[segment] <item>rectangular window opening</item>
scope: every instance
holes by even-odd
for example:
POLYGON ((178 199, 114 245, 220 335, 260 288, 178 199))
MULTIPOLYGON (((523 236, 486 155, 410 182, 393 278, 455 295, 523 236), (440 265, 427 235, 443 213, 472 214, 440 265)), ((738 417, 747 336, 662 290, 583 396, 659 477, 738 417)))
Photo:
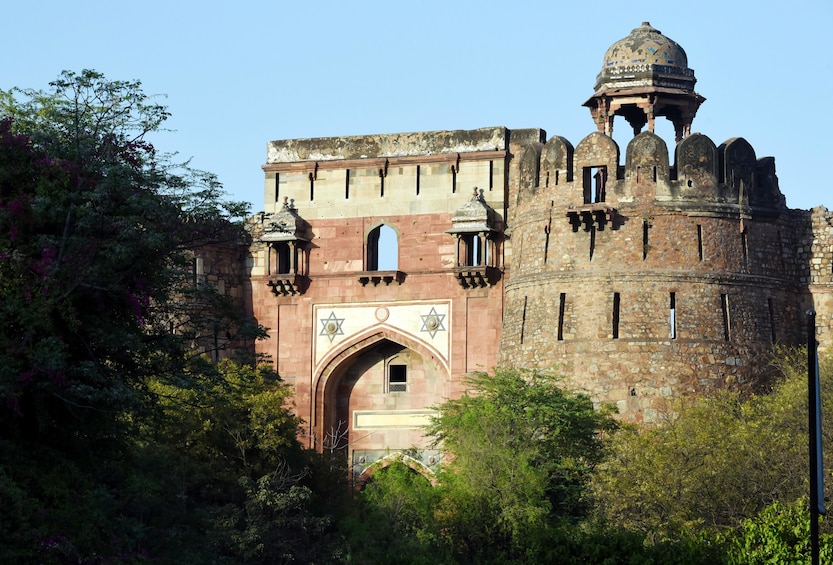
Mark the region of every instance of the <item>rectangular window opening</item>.
POLYGON ((649 237, 649 233, 650 225, 648 219, 643 219, 642 255, 642 259, 645 260, 647 259, 649 248, 650 250, 649 237))
POLYGON ((494 184, 494 161, 490 159, 489 164, 489 184, 488 189, 490 192, 493 190, 494 184))
POLYGON ((616 292, 613 296, 612 326, 612 335, 613 339, 619 339, 620 312, 620 293, 616 292))
POLYGON ((346 170, 345 181, 345 199, 349 199, 350 195, 350 170, 348 169, 346 170))
POLYGON ((527 302, 528 298, 525 296, 523 301, 522 320, 520 336, 520 344, 524 343, 525 326, 527 309, 527 302))
POLYGON ((703 242, 702 225, 697 224, 697 235, 698 257, 700 262, 702 262, 704 258, 703 247, 703 242))
POLYGON ((416 195, 420 195, 420 179, 421 169, 420 165, 417 165, 416 168, 415 178, 416 188, 416 195))
POLYGON ((388 392, 407 392, 407 366, 402 364, 392 364, 388 366, 388 392))
POLYGON ((768 300, 768 313, 770 329, 770 335, 772 343, 777 343, 777 338, 775 322, 775 313, 774 300, 770 297, 768 300))
POLYGON ((205 278, 204 262, 203 258, 199 257, 195 257, 192 261, 192 268, 193 284, 196 286, 200 286, 205 284, 206 276, 205 278))
POLYGON ((275 261, 275 274, 290 274, 292 265, 291 256, 291 251, 289 244, 285 242, 280 242, 274 245, 275 261))
POLYGON ((741 233, 741 240, 742 262, 743 266, 748 266, 748 241, 747 234, 745 231, 741 233))
POLYGON ((564 327, 564 320, 566 300, 566 293, 560 293, 559 300, 558 322, 557 333, 557 337, 558 341, 563 341, 564 337, 563 331, 564 327))
POLYGON ((596 243, 596 228, 594 224, 590 228, 590 237, 589 256, 589 260, 592 261, 594 256, 596 243))
POLYGON ((597 167, 583 167, 583 181, 584 203, 587 204, 604 202, 606 197, 606 179, 607 175, 605 166, 597 167))
POLYGON ((728 294, 723 293, 725 294, 721 294, 721 305, 723 322, 724 338, 727 342, 731 339, 731 335, 729 303, 729 298, 728 294))
POLYGON ((485 258, 483 242, 478 234, 462 234, 458 242, 462 247, 462 252, 460 256, 459 266, 479 266, 485 264, 484 261, 485 258))
POLYGON ((454 166, 451 167, 452 179, 452 193, 456 193, 457 185, 457 168, 454 166))
POLYGON ((385 177, 381 170, 380 171, 379 175, 380 179, 380 197, 384 197, 385 195, 385 177))
POLYGON ((312 174, 310 172, 309 179, 309 199, 310 201, 314 201, 314 178, 312 174))
POLYGON ((670 339, 676 339, 677 335, 676 320, 676 293, 671 291, 670 296, 670 303, 669 322, 670 330, 669 334, 670 339))
POLYGON ((280 173, 275 173, 275 203, 279 202, 280 192, 280 173))

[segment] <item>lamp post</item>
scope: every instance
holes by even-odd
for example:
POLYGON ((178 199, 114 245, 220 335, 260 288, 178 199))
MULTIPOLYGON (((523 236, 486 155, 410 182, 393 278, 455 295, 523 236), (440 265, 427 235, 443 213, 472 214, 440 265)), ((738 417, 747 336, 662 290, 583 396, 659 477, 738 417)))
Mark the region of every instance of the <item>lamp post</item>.
POLYGON ((816 312, 811 309, 807 311, 808 392, 809 456, 810 484, 810 529, 811 561, 812 565, 819 565, 819 516, 827 514, 824 504, 822 444, 821 439, 821 408, 819 371, 815 321, 816 317, 816 312))

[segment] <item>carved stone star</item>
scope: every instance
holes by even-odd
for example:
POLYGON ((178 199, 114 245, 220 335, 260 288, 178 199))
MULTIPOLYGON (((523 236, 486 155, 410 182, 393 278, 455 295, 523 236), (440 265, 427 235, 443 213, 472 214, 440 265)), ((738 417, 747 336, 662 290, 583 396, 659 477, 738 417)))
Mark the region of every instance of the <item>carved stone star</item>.
POLYGON ((437 313, 436 309, 433 306, 427 315, 421 315, 422 321, 422 325, 421 332, 427 332, 432 338, 439 332, 446 331, 443 322, 446 315, 437 313))
POLYGON ((331 311, 330 315, 326 318, 321 318, 320 321, 323 327, 318 335, 327 337, 331 343, 337 335, 344 335, 342 327, 345 318, 337 318, 334 311, 331 311))

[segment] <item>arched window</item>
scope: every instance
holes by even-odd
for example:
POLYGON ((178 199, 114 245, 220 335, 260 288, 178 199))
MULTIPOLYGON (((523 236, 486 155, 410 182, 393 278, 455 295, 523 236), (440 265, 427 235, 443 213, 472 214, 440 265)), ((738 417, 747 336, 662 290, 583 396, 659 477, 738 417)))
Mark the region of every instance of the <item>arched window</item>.
POLYGON ((389 226, 383 224, 373 230, 368 234, 367 243, 367 271, 393 271, 398 270, 398 239, 396 231, 389 226))

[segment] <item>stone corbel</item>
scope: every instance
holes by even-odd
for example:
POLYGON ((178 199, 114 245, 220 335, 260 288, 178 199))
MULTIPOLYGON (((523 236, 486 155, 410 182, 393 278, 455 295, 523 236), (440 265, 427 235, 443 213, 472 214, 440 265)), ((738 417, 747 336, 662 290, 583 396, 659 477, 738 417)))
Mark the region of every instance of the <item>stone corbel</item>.
POLYGON ((397 271, 369 271, 359 273, 358 281, 363 286, 370 284, 374 286, 378 286, 381 284, 388 286, 393 284, 400 285, 404 282, 405 276, 404 272, 396 270, 397 271))
POLYGON ((309 285, 310 281, 308 277, 300 275, 283 274, 271 277, 267 284, 270 288, 272 292, 276 297, 285 296, 295 296, 304 294, 309 285))
POLYGON ((584 224, 588 232, 591 226, 596 226, 598 230, 603 230, 606 224, 610 225, 612 229, 616 229, 615 217, 617 213, 615 208, 606 205, 602 203, 597 203, 577 207, 573 207, 567 210, 566 215, 573 227, 573 231, 577 231, 584 224))

